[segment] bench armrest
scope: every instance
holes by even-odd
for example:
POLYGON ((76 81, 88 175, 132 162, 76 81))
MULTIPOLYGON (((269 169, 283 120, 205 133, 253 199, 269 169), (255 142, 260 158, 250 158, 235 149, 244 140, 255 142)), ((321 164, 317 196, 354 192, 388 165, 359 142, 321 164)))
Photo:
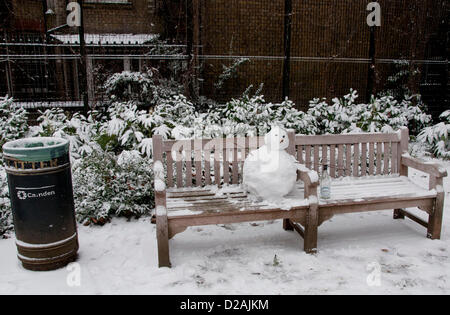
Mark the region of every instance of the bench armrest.
POLYGON ((164 172, 164 168, 162 163, 160 160, 156 160, 153 165, 154 179, 155 201, 155 206, 157 207, 166 206, 166 189, 164 172))
MULTIPOLYGON (((161 209, 162 207, 166 208, 166 194, 165 175, 163 163, 163 140, 161 135, 153 135, 152 139, 153 149, 153 165, 154 179, 155 201, 155 207, 161 209)), ((158 212, 160 217, 162 212, 157 210, 156 216, 158 217, 158 212)))
POLYGON ((300 176, 300 178, 304 183, 304 187, 305 191, 304 194, 304 198, 316 197, 316 201, 318 196, 317 192, 317 188, 319 184, 319 178, 317 172, 313 170, 308 169, 303 165, 301 163, 298 167, 298 172, 300 176))
POLYGON ((437 163, 429 162, 422 161, 416 158, 411 157, 408 153, 404 153, 401 157, 401 164, 415 169, 426 173, 432 176, 439 178, 446 177, 447 175, 447 171, 437 163))

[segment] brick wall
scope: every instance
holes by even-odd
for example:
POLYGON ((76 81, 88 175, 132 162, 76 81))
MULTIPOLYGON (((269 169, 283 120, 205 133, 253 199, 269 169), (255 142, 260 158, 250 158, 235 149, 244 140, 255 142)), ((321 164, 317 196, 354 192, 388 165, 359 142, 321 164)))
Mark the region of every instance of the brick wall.
POLYGON ((146 33, 154 33, 159 31, 157 19, 154 14, 155 4, 155 0, 129 0, 128 4, 98 4, 86 3, 84 6, 85 31, 88 33, 146 33))
MULTIPOLYGON (((156 33, 160 31, 159 23, 158 19, 155 15, 156 2, 161 0, 130 0, 126 3, 95 3, 91 0, 84 3, 84 15, 85 33, 156 33)), ((38 32, 42 31, 43 21, 44 20, 43 13, 42 0, 11 0, 13 5, 13 29, 17 31, 33 31, 38 32)), ((66 9, 67 0, 58 0, 50 2, 55 15, 48 16, 49 29, 66 23, 66 18, 67 14, 66 9)))
POLYGON ((28 31, 41 32, 43 29, 44 22, 42 5, 42 1, 34 0, 11 0, 12 10, 13 13, 12 16, 10 14, 11 27, 13 30, 20 31, 28 31))

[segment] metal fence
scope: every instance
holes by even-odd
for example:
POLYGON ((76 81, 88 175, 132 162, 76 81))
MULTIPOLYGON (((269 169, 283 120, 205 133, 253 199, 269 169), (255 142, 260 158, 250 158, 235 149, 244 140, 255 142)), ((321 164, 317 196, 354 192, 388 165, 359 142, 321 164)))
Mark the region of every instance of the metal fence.
MULTIPOLYGON (((62 107, 72 108, 83 107, 80 83, 82 79, 80 47, 78 35, 67 34, 51 36, 47 38, 42 34, 9 33, 0 38, 0 62, 4 66, 0 68, 0 75, 3 80, 0 86, 0 94, 7 94, 27 108, 62 107)), ((187 58, 185 51, 186 45, 171 45, 156 43, 151 43, 153 35, 141 35, 116 34, 92 35, 85 35, 87 55, 87 76, 89 99, 91 105, 102 101, 104 96, 101 88, 106 79, 114 73, 125 71, 145 71, 149 67, 164 68, 164 63, 169 61, 183 63, 187 58), (167 53, 157 53, 163 50, 167 53)))
MULTIPOLYGON (((251 84, 256 88, 264 82, 263 93, 268 101, 279 102, 287 95, 302 109, 306 109, 310 99, 325 97, 329 99, 346 94, 351 88, 359 90, 360 101, 364 101, 369 95, 385 89, 389 82, 388 78, 396 74, 398 61, 409 61, 408 72, 420 71, 406 82, 415 93, 420 91, 434 116, 449 106, 448 79, 449 29, 449 5, 445 0, 414 0, 378 1, 382 9, 382 26, 370 28, 366 22, 368 1, 266 0, 255 1, 233 0, 182 0, 185 25, 177 25, 177 32, 183 31, 182 42, 175 45, 155 41, 154 34, 133 35, 119 34, 85 34, 87 62, 86 69, 90 104, 103 101, 102 84, 110 74, 122 71, 144 71, 149 66, 164 69, 169 62, 177 62, 193 84, 191 91, 223 102, 241 95, 251 84)), ((69 108, 82 106, 82 70, 79 36, 75 34, 42 34, 18 32, 6 32, 0 36, 0 93, 12 96, 24 106, 33 107, 65 106, 69 108)))

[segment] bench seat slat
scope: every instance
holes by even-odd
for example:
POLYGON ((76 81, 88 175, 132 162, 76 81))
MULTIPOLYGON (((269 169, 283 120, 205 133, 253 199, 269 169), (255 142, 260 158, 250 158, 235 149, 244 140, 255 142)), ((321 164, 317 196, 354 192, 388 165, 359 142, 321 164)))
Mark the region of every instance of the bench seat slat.
MULTIPOLYGON (((409 178, 402 176, 367 176, 365 177, 346 177, 342 179, 333 179, 331 187, 332 198, 328 200, 319 199, 319 206, 345 206, 371 204, 378 202, 417 201, 436 198, 436 191, 423 188, 412 182, 409 178)), ((168 190, 167 197, 167 207, 169 217, 177 216, 191 216, 216 213, 249 211, 269 209, 274 210, 276 206, 265 201, 255 202, 249 198, 239 185, 231 185, 223 189, 219 189, 212 187, 196 187, 180 189, 173 188, 168 190)), ((303 195, 303 183, 298 181, 294 192, 286 196, 286 204, 292 207, 298 200, 298 205, 295 209, 307 208, 303 195)))

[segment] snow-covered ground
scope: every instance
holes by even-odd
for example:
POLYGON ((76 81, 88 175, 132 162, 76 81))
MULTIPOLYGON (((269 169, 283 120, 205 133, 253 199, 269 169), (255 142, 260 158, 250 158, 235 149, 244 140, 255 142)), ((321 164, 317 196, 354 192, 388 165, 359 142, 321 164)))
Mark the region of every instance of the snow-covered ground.
MULTIPOLYGON (((31 272, 22 268, 17 258, 14 239, 0 240, 0 294, 129 294, 373 294, 450 294, 450 181, 447 177, 445 181, 446 203, 442 240, 433 241, 426 238, 426 229, 409 220, 392 220, 392 211, 388 211, 336 216, 319 228, 319 251, 317 255, 308 255, 303 252, 302 239, 294 232, 287 232, 282 229, 280 221, 216 226, 194 227, 176 236, 170 243, 173 269, 157 268, 157 258, 155 226, 151 225, 148 218, 130 222, 119 218, 104 227, 79 227, 80 247, 78 265, 50 272, 31 272), (78 266, 81 276, 79 286, 74 281, 78 266)), ((419 172, 412 171, 409 176, 427 186, 427 177, 419 172)), ((446 166, 450 174, 450 162, 446 166)))

